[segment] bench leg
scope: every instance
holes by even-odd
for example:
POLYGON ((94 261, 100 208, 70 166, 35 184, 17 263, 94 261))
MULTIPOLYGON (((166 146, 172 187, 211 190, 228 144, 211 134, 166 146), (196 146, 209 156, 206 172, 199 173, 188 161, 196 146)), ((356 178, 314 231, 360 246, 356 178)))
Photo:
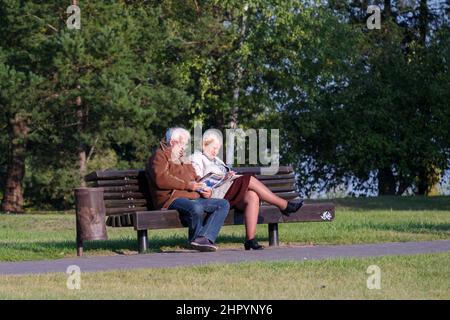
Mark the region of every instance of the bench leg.
POLYGON ((77 239, 77 256, 80 257, 83 255, 83 241, 79 239, 77 239))
POLYGON ((147 251, 148 247, 148 235, 147 230, 139 230, 137 231, 138 241, 138 249, 140 254, 144 253, 147 251))
POLYGON ((276 223, 271 223, 268 225, 269 231, 269 246, 279 246, 278 226, 278 224, 276 223))

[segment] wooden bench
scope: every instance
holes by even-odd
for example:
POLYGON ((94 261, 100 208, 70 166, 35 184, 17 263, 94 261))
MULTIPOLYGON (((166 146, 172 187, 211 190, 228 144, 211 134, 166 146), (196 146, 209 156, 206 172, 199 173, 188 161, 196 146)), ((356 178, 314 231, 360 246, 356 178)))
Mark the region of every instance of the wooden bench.
MULTIPOLYGON (((148 248, 148 234, 147 230, 156 229, 183 228, 177 210, 153 210, 148 188, 147 178, 144 170, 107 170, 93 172, 84 177, 90 187, 102 188, 106 212, 106 225, 110 227, 133 227, 137 232, 139 253, 144 253, 148 248)), ((296 222, 328 222, 334 220, 335 208, 334 203, 310 203, 306 202, 296 213, 292 213, 289 217, 282 215, 277 207, 262 202, 258 220, 258 224, 267 224, 269 232, 269 246, 279 246, 278 229, 278 224, 296 222)), ((242 167, 232 169, 238 173, 253 175, 279 196, 285 199, 292 199, 297 197, 295 190, 295 174, 291 166, 281 166, 276 175, 261 175, 260 167, 242 167)), ((223 225, 241 225, 245 222, 242 212, 231 209, 223 225)), ((78 255, 82 255, 83 241, 77 241, 77 249, 78 255)))

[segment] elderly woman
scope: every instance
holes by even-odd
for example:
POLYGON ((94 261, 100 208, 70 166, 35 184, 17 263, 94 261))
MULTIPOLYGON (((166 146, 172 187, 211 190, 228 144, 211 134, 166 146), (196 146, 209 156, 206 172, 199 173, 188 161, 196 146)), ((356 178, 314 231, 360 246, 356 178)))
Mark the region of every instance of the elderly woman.
MULTIPOLYGON (((276 206, 281 210, 282 214, 287 215, 298 210, 302 205, 304 201, 288 201, 276 195, 255 177, 247 175, 243 175, 234 179, 231 179, 217 188, 213 189, 212 198, 223 198, 229 201, 231 208, 236 208, 244 212, 246 233, 246 240, 244 244, 245 250, 259 250, 265 248, 261 245, 259 245, 255 238, 259 209, 261 200, 276 206)), ((206 131, 203 137, 202 146, 202 151, 196 151, 190 158, 192 164, 197 174, 202 177, 210 172, 232 176, 236 174, 223 162, 217 156, 221 147, 221 140, 214 131, 206 131)))

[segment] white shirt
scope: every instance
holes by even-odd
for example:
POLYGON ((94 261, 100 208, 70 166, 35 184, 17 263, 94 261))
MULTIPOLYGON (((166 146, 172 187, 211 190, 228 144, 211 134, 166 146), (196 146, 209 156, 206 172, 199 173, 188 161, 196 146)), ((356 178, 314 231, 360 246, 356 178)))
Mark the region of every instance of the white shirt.
MULTIPOLYGON (((205 154, 199 151, 195 151, 189 158, 196 172, 196 174, 202 177, 211 172, 219 174, 225 174, 231 170, 223 161, 216 157, 213 159, 208 158, 205 154)), ((228 181, 224 183, 224 184, 217 188, 213 189, 212 196, 214 198, 223 198, 226 193, 231 186, 234 181, 228 181)))

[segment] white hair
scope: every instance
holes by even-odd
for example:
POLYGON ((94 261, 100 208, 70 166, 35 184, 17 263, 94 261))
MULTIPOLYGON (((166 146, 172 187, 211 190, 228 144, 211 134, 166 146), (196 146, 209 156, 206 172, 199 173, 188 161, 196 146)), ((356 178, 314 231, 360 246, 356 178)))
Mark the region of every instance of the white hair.
POLYGON ((209 144, 213 141, 215 141, 222 145, 223 141, 223 138, 221 132, 217 130, 213 129, 209 129, 204 133, 202 141, 203 141, 203 145, 208 144, 209 144))
POLYGON ((169 142, 173 140, 175 141, 178 141, 180 137, 184 136, 185 137, 186 137, 188 141, 190 138, 190 133, 185 129, 180 127, 177 127, 173 128, 169 128, 166 132, 165 138, 167 143, 171 143, 169 142))

